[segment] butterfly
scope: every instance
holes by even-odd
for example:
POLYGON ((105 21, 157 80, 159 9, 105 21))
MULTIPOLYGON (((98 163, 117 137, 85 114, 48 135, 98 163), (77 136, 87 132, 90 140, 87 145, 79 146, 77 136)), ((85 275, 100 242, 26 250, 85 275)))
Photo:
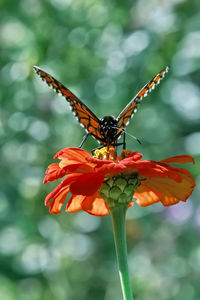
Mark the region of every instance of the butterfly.
POLYGON ((35 71, 41 78, 44 81, 58 93, 65 97, 71 108, 73 112, 78 119, 81 126, 83 126, 86 131, 86 135, 84 137, 80 146, 81 147, 89 135, 93 136, 102 146, 117 146, 123 144, 123 148, 125 149, 125 134, 127 134, 125 130, 126 127, 137 110, 137 108, 143 98, 147 96, 160 82, 168 71, 169 67, 168 66, 163 69, 144 86, 139 92, 127 105, 116 118, 112 116, 106 116, 100 119, 96 115, 77 97, 68 89, 61 83, 55 79, 55 78, 36 66, 33 67, 35 71), (122 134, 124 134, 124 139, 123 143, 116 143, 122 134))

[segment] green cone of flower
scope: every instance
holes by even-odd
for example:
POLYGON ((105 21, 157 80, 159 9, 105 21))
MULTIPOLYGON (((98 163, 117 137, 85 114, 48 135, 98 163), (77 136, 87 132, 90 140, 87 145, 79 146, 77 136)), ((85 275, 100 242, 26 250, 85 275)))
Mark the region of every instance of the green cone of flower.
POLYGON ((140 182, 136 173, 135 174, 127 175, 122 173, 122 174, 115 176, 111 176, 105 179, 103 184, 102 185, 99 193, 102 196, 109 208, 113 208, 119 205, 120 204, 127 205, 128 208, 128 206, 132 200, 134 192, 135 192, 140 183, 140 182))

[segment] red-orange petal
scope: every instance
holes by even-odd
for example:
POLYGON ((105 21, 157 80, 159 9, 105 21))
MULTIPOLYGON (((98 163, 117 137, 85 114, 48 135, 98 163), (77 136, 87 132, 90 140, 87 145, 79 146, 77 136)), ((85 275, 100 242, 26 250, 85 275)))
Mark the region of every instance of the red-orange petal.
POLYGON ((128 208, 133 206, 134 205, 134 201, 132 199, 128 206, 128 208))
POLYGON ((45 173, 47 174, 45 176, 43 182, 45 184, 50 181, 54 181, 66 175, 66 171, 65 170, 60 168, 59 165, 59 163, 54 163, 50 165, 49 165, 45 173))
POLYGON ((99 173, 93 172, 95 173, 87 173, 82 175, 75 181, 70 185, 70 191, 72 194, 79 195, 92 195, 97 192, 97 191, 100 187, 102 184, 104 179, 104 175, 99 173))
POLYGON ((100 195, 96 194, 97 195, 90 196, 86 196, 84 200, 83 200, 81 205, 82 209, 90 214, 97 216, 106 216, 109 212, 109 210, 104 200, 100 195))
POLYGON ((137 190, 134 195, 134 199, 135 199, 137 204, 141 206, 148 206, 156 203, 157 202, 161 201, 162 196, 151 188, 144 184, 145 185, 141 185, 137 190))
POLYGON ((100 166, 102 167, 96 168, 95 169, 96 171, 106 174, 117 174, 121 173, 126 170, 126 167, 124 165, 117 163, 119 164, 115 163, 109 163, 111 164, 107 164, 100 166))
POLYGON ((88 164, 81 163, 77 163, 73 161, 62 160, 59 164, 59 166, 65 170, 66 174, 75 173, 75 172, 78 173, 85 173, 92 172, 94 168, 94 167, 90 165, 87 163, 88 164))
POLYGON ((61 212, 61 208, 64 203, 69 192, 69 186, 64 186, 66 187, 63 187, 55 197, 54 197, 49 210, 51 214, 57 214, 61 212))
POLYGON ((134 170, 141 175, 148 178, 153 177, 168 177, 173 179, 178 182, 182 181, 181 177, 177 171, 178 169, 168 164, 159 162, 152 161, 148 161, 142 160, 144 161, 132 162, 126 164, 127 169, 131 169, 134 170))
POLYGON ((63 188, 68 187, 70 183, 77 179, 80 175, 81 174, 72 174, 70 175, 66 178, 52 191, 46 196, 45 201, 45 205, 50 207, 51 203, 50 201, 53 199, 53 202, 61 190, 63 190, 63 188))
POLYGON ((169 163, 180 164, 191 163, 195 163, 195 161, 193 157, 189 155, 181 155, 179 156, 175 156, 161 160, 160 162, 169 163))
POLYGON ((180 201, 186 201, 191 194, 195 186, 195 182, 192 177, 184 174, 179 174, 182 178, 182 182, 178 182, 172 179, 167 177, 163 178, 149 178, 141 182, 141 184, 138 188, 134 195, 137 203, 142 206, 147 206, 155 203, 161 201, 164 206, 167 206, 178 203, 180 201))
POLYGON ((110 160, 104 160, 103 158, 103 160, 93 157, 87 157, 86 160, 91 163, 94 164, 95 164, 95 166, 99 167, 103 165, 112 163, 114 161, 110 160))
POLYGON ((66 211, 69 213, 72 213, 82 210, 81 204, 83 200, 84 200, 86 196, 80 195, 72 195, 72 196, 69 200, 66 207, 66 211))
POLYGON ((136 161, 141 160, 142 156, 143 158, 142 154, 141 154, 138 152, 132 152, 132 153, 128 155, 128 156, 121 160, 121 162, 132 161, 136 161))
POLYGON ((94 165, 88 162, 87 159, 92 157, 91 154, 86 151, 82 149, 76 148, 65 148, 61 150, 53 157, 56 158, 61 159, 59 166, 60 168, 64 168, 66 172, 71 173, 77 172, 79 173, 83 173, 92 172, 94 168, 94 165))
POLYGON ((72 160, 76 162, 85 162, 87 157, 92 157, 92 155, 88 152, 87 151, 80 148, 70 147, 71 148, 66 148, 62 149, 55 154, 54 158, 57 159, 63 159, 72 160))

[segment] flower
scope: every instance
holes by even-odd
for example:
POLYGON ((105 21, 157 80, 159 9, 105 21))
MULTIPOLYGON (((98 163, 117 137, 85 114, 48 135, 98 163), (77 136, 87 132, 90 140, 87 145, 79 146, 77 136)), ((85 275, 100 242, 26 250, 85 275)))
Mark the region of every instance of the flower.
POLYGON ((63 205, 69 192, 72 194, 66 206, 66 211, 71 213, 83 210, 90 214, 98 216, 103 216, 107 215, 112 207, 124 202, 127 206, 132 206, 133 202, 132 198, 134 198, 137 204, 141 206, 148 206, 160 201, 165 206, 173 205, 181 201, 186 201, 191 194, 195 186, 195 180, 190 176, 190 172, 185 169, 172 166, 172 164, 181 164, 195 162, 191 156, 187 155, 176 156, 158 161, 146 160, 142 160, 142 156, 140 153, 123 150, 122 154, 117 157, 114 148, 110 147, 109 152, 106 147, 96 151, 94 156, 81 148, 65 148, 59 151, 53 158, 62 160, 60 162, 51 164, 47 169, 44 182, 54 181, 66 175, 68 175, 52 192, 48 194, 45 200, 45 205, 50 207, 50 213, 55 214, 60 213, 63 205))

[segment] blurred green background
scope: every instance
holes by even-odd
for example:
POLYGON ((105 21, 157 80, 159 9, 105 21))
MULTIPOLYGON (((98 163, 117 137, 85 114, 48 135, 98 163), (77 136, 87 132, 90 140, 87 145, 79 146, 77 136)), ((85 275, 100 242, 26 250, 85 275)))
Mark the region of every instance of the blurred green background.
MULTIPOLYGON (((135 206, 128 210, 127 227, 129 262, 132 284, 136 300, 200 300, 200 210, 199 193, 200 124, 200 0, 185 1, 181 0, 100 1, 90 0, 0 0, 0 46, 1 50, 0 65, 0 93, 1 107, 0 130, 1 156, 0 227, 0 299, 9 300, 75 300, 99 300, 122 299, 109 216, 102 218, 90 216, 85 213, 50 215, 44 204, 44 197, 55 187, 54 182, 43 186, 42 182, 45 170, 49 164, 53 162, 53 156, 59 149, 70 146, 78 146, 85 133, 72 114, 64 98, 60 97, 39 79, 32 69, 33 65, 39 66, 57 78, 77 95, 100 117, 110 114, 117 115, 140 88, 165 66, 171 65, 170 71, 160 85, 145 99, 126 130, 141 139, 142 146, 127 136, 127 148, 144 153, 144 158, 157 160, 179 154, 192 154, 196 160, 196 165, 185 166, 191 171, 197 182, 197 188, 187 202, 166 208, 159 204, 144 208, 135 206)), ((89 151, 98 144, 90 137, 83 147, 89 151)))

